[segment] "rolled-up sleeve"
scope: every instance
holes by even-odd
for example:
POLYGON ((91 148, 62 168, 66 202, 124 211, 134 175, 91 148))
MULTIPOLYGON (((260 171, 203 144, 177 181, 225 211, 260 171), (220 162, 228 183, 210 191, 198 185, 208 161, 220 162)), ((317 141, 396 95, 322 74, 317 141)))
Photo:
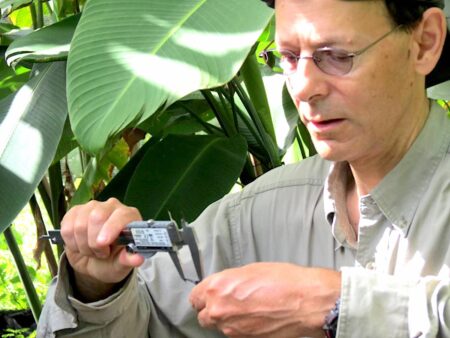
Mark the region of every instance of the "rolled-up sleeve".
POLYGON ((342 286, 340 314, 338 328, 338 337, 409 337, 413 338, 426 337, 450 337, 450 331, 449 327, 450 319, 449 303, 450 289, 449 280, 436 277, 424 277, 414 280, 379 273, 365 269, 348 267, 342 269, 342 286))

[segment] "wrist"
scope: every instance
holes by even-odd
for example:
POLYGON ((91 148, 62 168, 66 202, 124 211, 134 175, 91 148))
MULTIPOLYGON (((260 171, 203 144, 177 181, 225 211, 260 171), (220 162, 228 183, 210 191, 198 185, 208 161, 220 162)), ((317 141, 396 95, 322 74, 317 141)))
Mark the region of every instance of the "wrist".
POLYGON ((327 338, 335 338, 337 334, 338 321, 339 317, 340 303, 340 298, 338 298, 333 309, 330 312, 325 318, 325 323, 323 327, 323 329, 327 338))
POLYGON ((120 282, 116 283, 106 283, 102 281, 96 279, 92 277, 78 272, 69 267, 69 276, 73 291, 73 296, 78 300, 84 303, 89 303, 104 299, 110 296, 118 291, 125 283, 128 279, 129 275, 120 282))

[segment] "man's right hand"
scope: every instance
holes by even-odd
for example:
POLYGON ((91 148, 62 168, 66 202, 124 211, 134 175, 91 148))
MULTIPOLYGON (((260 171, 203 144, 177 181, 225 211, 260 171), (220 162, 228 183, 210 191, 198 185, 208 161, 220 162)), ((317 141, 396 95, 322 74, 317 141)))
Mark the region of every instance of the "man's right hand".
POLYGON ((74 271, 75 283, 75 294, 80 300, 92 302, 106 297, 113 293, 117 287, 130 273, 134 267, 140 266, 144 260, 142 256, 128 253, 124 246, 116 246, 114 242, 126 225, 132 221, 143 220, 139 212, 136 208, 125 206, 116 199, 112 198, 105 202, 91 201, 86 204, 77 206, 68 211, 61 223, 61 233, 65 243, 65 250, 67 258, 74 271))

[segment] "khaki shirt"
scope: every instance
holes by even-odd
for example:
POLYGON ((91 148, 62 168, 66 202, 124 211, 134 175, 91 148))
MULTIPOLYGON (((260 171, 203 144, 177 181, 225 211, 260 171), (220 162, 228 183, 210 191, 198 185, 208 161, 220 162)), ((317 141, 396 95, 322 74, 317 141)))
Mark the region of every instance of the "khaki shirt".
MULTIPOLYGON (((360 214, 359 235, 357 239, 349 224, 345 204, 345 180, 348 175, 348 166, 344 163, 333 164, 316 157, 270 171, 238 193, 229 195, 208 207, 194 223, 205 274, 209 274, 231 267, 238 267, 255 261, 286 262, 307 266, 323 267, 342 271, 342 297, 337 337, 450 337, 450 147, 450 120, 439 106, 434 103, 424 128, 406 155, 370 194, 360 199, 360 214)), ((135 270, 122 289, 107 299, 86 305, 73 298, 68 276, 66 258, 62 258, 58 278, 52 282, 38 327, 38 337, 100 337, 152 337, 157 338, 198 337, 223 337, 220 333, 199 327, 196 316, 187 299, 194 285, 180 279, 169 255, 161 253, 145 261, 143 266, 135 270)), ((183 249, 182 263, 188 265, 190 258, 183 249)))

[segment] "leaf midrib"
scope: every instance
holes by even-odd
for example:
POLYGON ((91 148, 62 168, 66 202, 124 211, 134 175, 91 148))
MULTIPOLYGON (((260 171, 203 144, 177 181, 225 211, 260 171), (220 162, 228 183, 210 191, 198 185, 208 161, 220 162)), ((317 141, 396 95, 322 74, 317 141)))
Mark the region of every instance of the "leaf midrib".
MULTIPOLYGON (((192 8, 186 15, 179 20, 178 24, 173 27, 163 38, 159 44, 158 44, 151 50, 150 55, 155 55, 167 42, 171 37, 175 35, 176 32, 180 30, 184 23, 194 15, 196 11, 200 8, 205 4, 207 0, 200 0, 197 5, 192 8)), ((134 75, 130 78, 129 82, 125 85, 122 91, 116 98, 112 103, 109 110, 103 116, 107 118, 116 105, 122 98, 131 86, 136 79, 138 77, 134 75)))
POLYGON ((193 161, 191 161, 184 173, 177 181, 169 191, 159 209, 155 214, 155 218, 164 208, 164 207, 168 202, 173 194, 178 188, 185 179, 187 175, 194 166, 194 163, 197 163, 198 159, 208 150, 212 147, 218 142, 220 142, 223 140, 218 138, 219 139, 214 140, 208 144, 195 156, 193 161))

